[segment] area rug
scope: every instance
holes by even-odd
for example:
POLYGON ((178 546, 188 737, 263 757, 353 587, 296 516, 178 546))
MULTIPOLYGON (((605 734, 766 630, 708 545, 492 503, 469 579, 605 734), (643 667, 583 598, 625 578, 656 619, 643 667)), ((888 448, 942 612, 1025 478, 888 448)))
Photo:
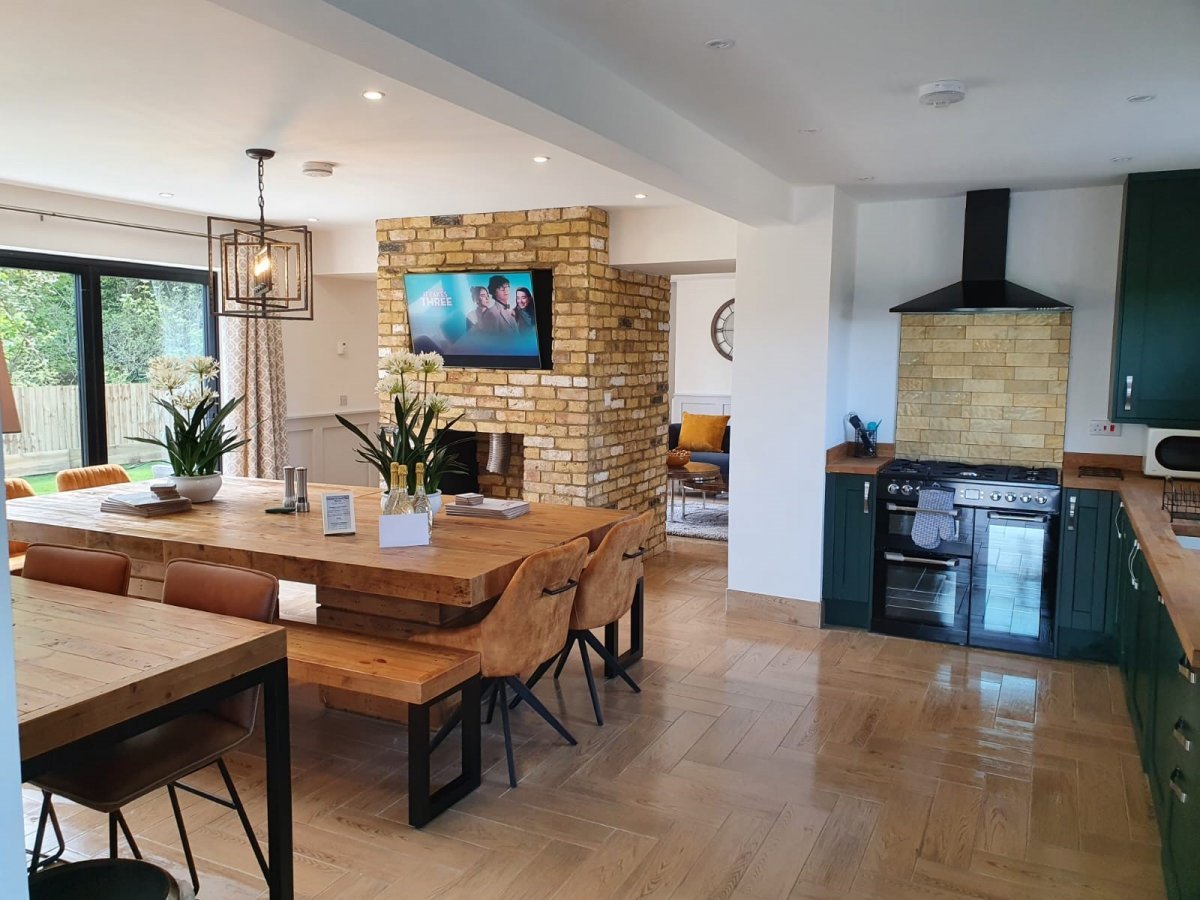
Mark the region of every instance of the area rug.
POLYGON ((675 517, 668 517, 666 525, 667 535, 728 542, 728 505, 717 506, 710 504, 707 508, 689 507, 686 519, 679 518, 677 513, 675 517))

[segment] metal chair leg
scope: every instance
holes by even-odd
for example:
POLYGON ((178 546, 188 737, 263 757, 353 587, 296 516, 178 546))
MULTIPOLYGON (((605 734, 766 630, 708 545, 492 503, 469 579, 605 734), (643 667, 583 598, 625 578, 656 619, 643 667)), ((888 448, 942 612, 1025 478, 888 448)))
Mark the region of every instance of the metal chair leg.
POLYGON ((597 725, 603 726, 603 719, 595 681, 587 651, 587 645, 581 637, 578 642, 581 657, 597 725))
POLYGON ((591 632, 584 632, 580 637, 596 650, 601 657, 630 687, 636 694, 641 692, 640 687, 618 660, 591 632))
POLYGON ((218 758, 217 765, 225 783, 226 787, 242 825, 265 879, 269 881, 269 867, 239 796, 234 783, 222 758, 218 758))
POLYGON ((525 700, 538 715, 560 734, 570 745, 576 745, 577 741, 563 725, 517 677, 510 677, 503 680, 509 685, 525 700))
POLYGON ((115 818, 135 858, 141 860, 142 856, 122 812, 118 809, 112 814, 115 818))
POLYGON ((462 716, 461 708, 456 708, 449 716, 429 743, 429 752, 431 755, 435 749, 439 746, 453 730, 461 720, 462 716))
POLYGON ((168 792, 181 843, 194 894, 199 894, 199 881, 193 854, 187 834, 179 802, 175 784, 171 783, 167 785, 168 792))
POLYGON ((49 792, 43 790, 43 800, 39 816, 38 824, 27 874, 33 875, 38 869, 40 864, 41 850, 44 837, 46 824, 49 817, 51 805, 51 796, 49 792))
POLYGON ((492 682, 487 715, 485 721, 487 724, 491 724, 493 720, 497 702, 499 682, 492 682))
MULTIPOLYGON (((527 688, 532 689, 545 674, 551 666, 565 653, 569 653, 571 645, 570 639, 568 639, 563 651, 540 664, 535 670, 531 676, 525 683, 527 688)), ((521 702, 521 697, 517 696, 510 703, 509 709, 515 709, 521 702)))
POLYGON ((554 679, 558 680, 568 660, 572 646, 572 641, 569 637, 567 643, 560 655, 558 660, 558 664, 553 675, 554 679))
POLYGON ((510 724, 509 711, 505 689, 505 680, 497 679, 497 690, 500 700, 500 706, 506 753, 510 786, 516 789, 517 783, 515 771, 515 765, 510 724))

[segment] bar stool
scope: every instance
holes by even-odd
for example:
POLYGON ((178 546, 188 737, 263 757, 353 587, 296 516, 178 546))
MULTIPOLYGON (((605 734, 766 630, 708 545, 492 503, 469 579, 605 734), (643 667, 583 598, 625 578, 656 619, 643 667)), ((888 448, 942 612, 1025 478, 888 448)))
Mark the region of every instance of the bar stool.
POLYGON ((143 860, 113 859, 102 859, 77 862, 45 869, 31 876, 28 883, 30 900, 178 900, 181 896, 178 882, 163 869, 143 860))
POLYGON ((56 484, 58 492, 64 492, 121 483, 129 483, 130 479, 125 469, 118 465, 112 464, 94 466, 62 470, 56 476, 56 484))
MULTIPOLYGON (((10 500, 35 496, 34 490, 29 482, 21 478, 5 478, 6 499, 10 500)), ((10 574, 20 575, 23 567, 23 555, 28 546, 25 542, 9 540, 10 559, 9 566, 10 574)))

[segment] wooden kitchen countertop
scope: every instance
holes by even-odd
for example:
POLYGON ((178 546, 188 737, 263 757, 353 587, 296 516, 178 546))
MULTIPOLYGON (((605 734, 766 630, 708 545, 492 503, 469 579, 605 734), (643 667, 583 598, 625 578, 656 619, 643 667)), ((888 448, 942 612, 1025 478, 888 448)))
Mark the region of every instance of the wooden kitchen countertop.
POLYGON ((866 475, 874 475, 895 457, 895 444, 878 444, 878 456, 871 458, 853 457, 853 444, 839 444, 827 450, 826 473, 866 475))

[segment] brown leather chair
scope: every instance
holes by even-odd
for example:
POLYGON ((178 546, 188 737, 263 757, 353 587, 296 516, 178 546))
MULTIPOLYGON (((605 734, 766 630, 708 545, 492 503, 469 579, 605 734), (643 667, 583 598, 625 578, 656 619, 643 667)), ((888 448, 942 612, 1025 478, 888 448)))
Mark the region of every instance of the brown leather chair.
MULTIPOLYGON (((591 646, 596 652, 637 694, 641 689, 614 655, 591 632, 617 621, 630 611, 638 584, 644 574, 643 557, 645 541, 653 522, 653 513, 648 511, 635 518, 626 520, 614 526, 607 534, 587 564, 579 579, 566 643, 559 654, 554 678, 558 679, 574 644, 578 645, 597 723, 604 725, 599 700, 587 647, 591 646)), ((531 689, 555 660, 549 658, 535 670, 526 686, 531 689)))
POLYGON ((124 596, 128 592, 131 570, 131 560, 127 555, 114 551, 34 543, 27 548, 22 575, 27 579, 124 596))
POLYGON ((111 464, 62 470, 56 476, 56 485, 59 492, 71 491, 114 484, 129 483, 130 479, 125 469, 118 465, 111 464))
MULTIPOLYGON (((36 867, 51 795, 58 794, 109 816, 110 856, 116 857, 118 825, 135 857, 142 858, 120 808, 158 788, 167 787, 194 891, 199 889, 198 878, 177 795, 177 787, 236 811, 265 878, 269 869, 223 758, 252 735, 260 703, 261 688, 253 688, 220 702, 207 711, 189 713, 140 734, 96 750, 85 766, 41 776, 35 784, 43 790, 44 804, 35 840, 32 870, 36 867), (229 801, 184 784, 180 780, 214 763, 218 768, 230 797, 229 801)), ((267 622, 276 620, 278 612, 278 580, 273 576, 247 569, 177 558, 167 565, 162 603, 267 622)))
MULTIPOLYGON (((21 478, 5 478, 6 499, 10 500, 35 496, 34 490, 29 482, 21 478)), ((28 546, 24 541, 9 541, 10 556, 10 574, 21 574, 23 566, 23 559, 21 558, 28 546)))
MULTIPOLYGON (((548 658, 552 660, 566 639, 577 584, 589 547, 588 539, 582 538, 538 552, 525 559, 488 615, 477 623, 457 629, 447 629, 413 635, 410 639, 425 643, 473 650, 479 653, 484 689, 491 691, 487 722, 491 722, 497 702, 501 710, 510 785, 515 788, 517 784, 510 726, 507 688, 511 688, 572 746, 578 743, 566 729, 525 686, 519 676, 548 658)), ((461 719, 461 709, 452 715, 430 743, 431 753, 461 719)))

